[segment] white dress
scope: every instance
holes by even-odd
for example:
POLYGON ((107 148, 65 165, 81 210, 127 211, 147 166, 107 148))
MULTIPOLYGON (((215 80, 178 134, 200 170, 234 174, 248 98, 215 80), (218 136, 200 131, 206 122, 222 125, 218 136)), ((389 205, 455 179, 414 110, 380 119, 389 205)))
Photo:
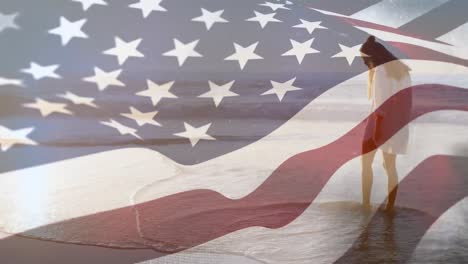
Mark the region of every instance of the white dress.
MULTIPOLYGON (((368 96, 372 103, 371 112, 373 112, 390 97, 401 90, 411 86, 411 79, 409 75, 399 80, 389 77, 385 65, 380 66, 375 68, 373 74, 370 74, 370 80, 368 90, 368 96)), ((394 154, 405 154, 407 151, 409 135, 409 127, 405 126, 391 138, 379 147, 383 152, 394 154)), ((377 113, 385 118, 396 118, 388 112, 386 113, 380 111, 377 113)), ((393 63, 391 61, 387 64, 393 63)))

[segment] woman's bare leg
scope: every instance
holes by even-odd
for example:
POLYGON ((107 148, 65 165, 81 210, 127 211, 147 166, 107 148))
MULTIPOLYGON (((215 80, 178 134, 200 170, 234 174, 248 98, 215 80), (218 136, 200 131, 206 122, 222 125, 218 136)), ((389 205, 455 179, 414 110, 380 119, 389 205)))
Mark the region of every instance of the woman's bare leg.
POLYGON ((386 209, 391 211, 394 207, 398 189, 398 177, 396 167, 396 155, 383 152, 384 165, 383 163, 383 165, 385 170, 388 177, 388 197, 386 209))
POLYGON ((370 202, 371 192, 373 181, 373 176, 372 165, 375 155, 376 151, 373 151, 363 155, 361 160, 362 164, 362 203, 363 207, 368 208, 370 207, 370 202))

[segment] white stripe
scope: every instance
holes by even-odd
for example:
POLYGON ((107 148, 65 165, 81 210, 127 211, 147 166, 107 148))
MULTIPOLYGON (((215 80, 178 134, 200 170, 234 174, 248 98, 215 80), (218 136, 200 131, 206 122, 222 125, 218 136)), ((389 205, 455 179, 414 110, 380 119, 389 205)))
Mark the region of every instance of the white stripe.
POLYGON ((352 15, 351 18, 357 19, 387 26, 397 28, 409 22, 449 1, 450 0, 414 0, 410 1, 406 0, 384 0, 375 4, 352 15))
POLYGON ((465 198, 445 212, 431 227, 420 242, 414 252, 411 263, 443 263, 466 262, 468 255, 466 242, 468 241, 468 228, 466 220, 466 216, 468 212, 468 198, 465 198), (434 246, 434 241, 438 242, 440 246, 437 250, 434 246), (454 261, 453 257, 453 253, 457 254, 458 261, 454 261), (444 257, 452 257, 451 261, 444 260, 444 257), (435 258, 435 256, 439 257, 440 259, 435 258), (433 254, 435 250, 437 254, 433 254))
POLYGON ((315 8, 309 7, 309 9, 314 10, 323 14, 328 15, 340 17, 344 17, 349 18, 349 16, 333 12, 319 9, 315 8))
MULTIPOLYGON (((18 232, 54 222, 130 205, 133 198, 139 201, 147 200, 182 191, 200 188, 206 188, 216 190, 231 198, 241 197, 249 193, 262 183, 283 161, 295 154, 318 147, 335 140, 359 122, 367 115, 366 111, 357 114, 355 120, 337 123, 310 121, 310 116, 319 115, 324 104, 334 98, 343 98, 349 96, 350 87, 358 87, 351 98, 366 98, 366 82, 367 72, 362 75, 339 85, 313 101, 288 122, 269 135, 257 142, 239 150, 195 166, 182 166, 154 151, 136 148, 111 151, 16 171, 0 174, 0 226, 11 232, 18 232)), ((445 63, 422 61, 407 61, 413 71, 414 83, 436 80, 440 83, 459 86, 467 84, 468 68, 445 63), (435 73, 443 74, 438 79, 435 73)))
POLYGON ((248 257, 243 255, 227 252, 220 253, 191 251, 187 252, 175 254, 170 257, 165 257, 153 260, 145 261, 139 263, 152 264, 203 264, 261 264, 266 263, 248 257))
POLYGON ((467 48, 466 47, 466 46, 468 42, 468 23, 466 23, 449 32, 439 37, 438 40, 446 42, 456 46, 463 47, 467 48))
POLYGON ((371 35, 373 35, 385 41, 399 42, 404 43, 410 44, 427 48, 445 54, 452 56, 457 57, 464 59, 468 59, 468 49, 465 45, 457 46, 453 46, 439 43, 401 35, 395 33, 383 31, 378 30, 364 27, 356 27, 359 29, 366 32, 371 35))

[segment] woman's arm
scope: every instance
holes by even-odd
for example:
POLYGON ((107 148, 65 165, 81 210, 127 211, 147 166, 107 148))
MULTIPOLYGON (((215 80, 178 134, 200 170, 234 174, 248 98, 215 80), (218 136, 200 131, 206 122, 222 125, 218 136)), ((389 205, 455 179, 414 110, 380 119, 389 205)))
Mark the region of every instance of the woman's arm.
POLYGON ((371 100, 373 96, 373 91, 372 87, 375 74, 375 69, 370 69, 368 72, 368 84, 367 88, 368 88, 367 92, 368 98, 369 99, 371 100))
MULTIPOLYGON (((373 73, 372 86, 372 91, 373 95, 372 99, 374 104, 374 109, 378 109, 380 105, 381 105, 388 99, 393 95, 394 90, 395 90, 393 86, 394 84, 392 79, 388 77, 384 68, 380 68, 373 73)), ((380 109, 375 112, 375 114, 383 118, 386 114, 380 109)))

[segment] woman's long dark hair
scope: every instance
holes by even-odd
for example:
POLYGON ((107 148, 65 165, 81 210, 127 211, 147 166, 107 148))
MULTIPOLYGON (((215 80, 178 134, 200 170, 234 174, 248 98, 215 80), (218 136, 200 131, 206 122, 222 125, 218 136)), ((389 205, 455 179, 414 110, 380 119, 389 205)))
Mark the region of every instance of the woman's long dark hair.
POLYGON ((360 50, 364 55, 362 57, 365 63, 370 70, 380 65, 386 64, 385 66, 387 74, 392 78, 399 80, 403 78, 408 75, 411 70, 407 65, 402 62, 389 51, 380 43, 376 42, 375 37, 371 35, 362 46, 360 50), (393 63, 385 64, 391 61, 396 61, 393 63))

